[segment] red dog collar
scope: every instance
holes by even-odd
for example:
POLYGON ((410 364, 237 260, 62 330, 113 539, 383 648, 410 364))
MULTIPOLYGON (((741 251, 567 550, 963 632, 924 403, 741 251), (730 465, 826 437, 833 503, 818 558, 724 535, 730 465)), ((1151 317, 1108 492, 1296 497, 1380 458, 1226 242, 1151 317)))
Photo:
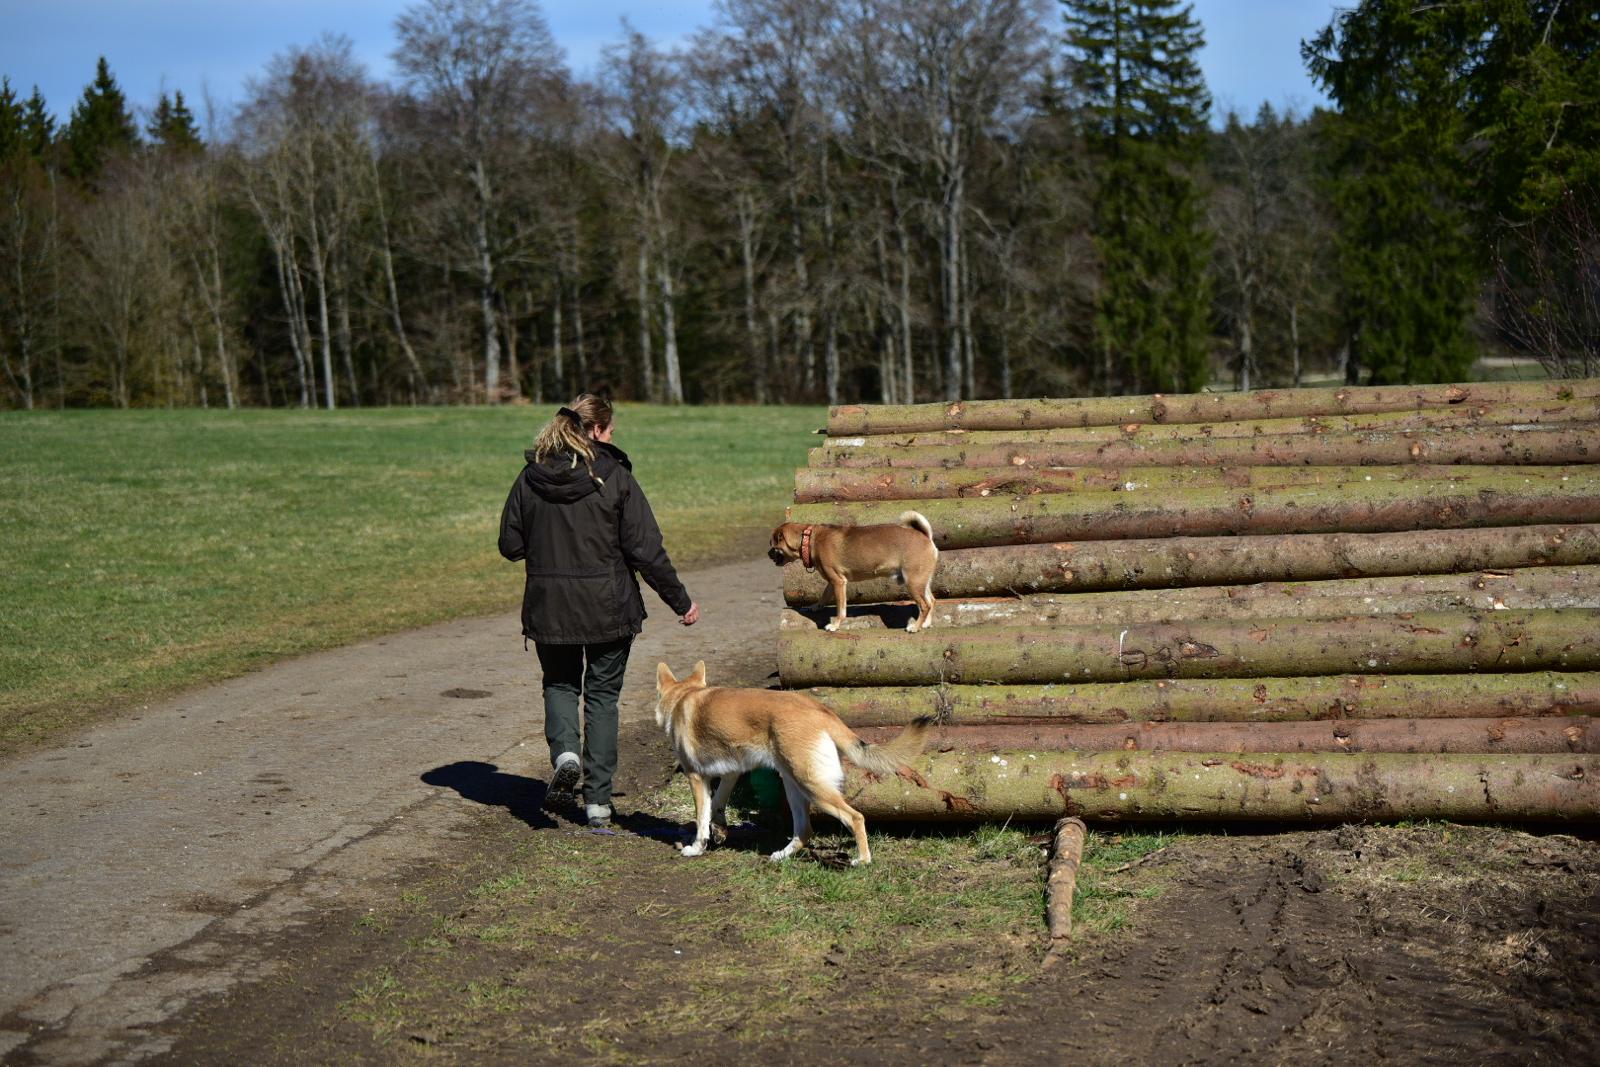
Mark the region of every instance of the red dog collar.
POLYGON ((813 568, 811 548, 813 526, 805 526, 802 532, 800 554, 802 564, 808 570, 813 568))

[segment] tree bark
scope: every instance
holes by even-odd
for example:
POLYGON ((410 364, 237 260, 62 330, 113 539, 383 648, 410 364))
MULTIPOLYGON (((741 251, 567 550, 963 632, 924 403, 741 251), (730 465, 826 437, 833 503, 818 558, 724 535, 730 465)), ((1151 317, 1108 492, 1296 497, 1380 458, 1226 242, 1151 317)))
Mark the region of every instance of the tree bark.
POLYGON ((806 690, 854 728, 901 726, 928 714, 949 725, 1129 724, 1147 722, 1279 722, 1333 720, 1538 717, 1600 714, 1600 673, 1536 671, 1511 674, 1381 675, 1353 674, 1295 677, 1198 679, 1029 685, 987 685, 820 687, 806 690))
POLYGON ((928 755, 916 762, 916 773, 879 779, 853 773, 845 791, 851 804, 870 820, 954 821, 1051 820, 1072 814, 1089 820, 1166 822, 1178 819, 1264 820, 1309 823, 1396 819, 1507 820, 1562 819, 1590 822, 1600 816, 1600 757, 1565 754, 1328 754, 1295 756, 1170 753, 1093 754, 1013 752, 998 756, 955 753, 928 755))
MULTIPOLYGON (((1438 532, 1421 531, 1363 534, 1307 534, 1217 538, 1209 537, 1163 538, 956 550, 942 553, 932 584, 935 597, 945 599, 1011 594, 1136 589, 1464 572, 1470 570, 1554 566, 1582 566, 1600 563, 1600 525, 1543 526, 1438 532)), ((784 594, 790 606, 820 604, 829 591, 824 580, 795 563, 784 568, 784 594)), ((848 594, 852 603, 893 602, 906 598, 904 585, 889 578, 849 583, 848 594)))
MULTIPOLYGON (((1136 723, 1116 725, 948 725, 935 730, 927 750, 938 752, 987 753, 1004 752, 1102 752, 1123 751, 1242 752, 1561 753, 1594 753, 1600 750, 1600 729, 1589 715, 1541 718, 1453 718, 1323 722, 1216 722, 1136 723)), ((882 744, 898 734, 899 727, 870 727, 857 731, 865 742, 882 744)))
POLYGON ((1072 910, 1076 880, 1087 835, 1087 826, 1075 816, 1060 819, 1056 825, 1047 881, 1047 927, 1050 939, 1050 946, 1046 959, 1047 964, 1063 949, 1070 938, 1072 922, 1072 910))
POLYGON ((1600 465, 1562 481, 1526 483, 1514 474, 1455 483, 1353 481, 1335 485, 1291 485, 1251 489, 1213 488, 1174 490, 1164 493, 1131 493, 1106 490, 1004 497, 797 505, 787 509, 790 522, 820 525, 894 525, 908 508, 920 512, 931 524, 935 543, 942 549, 1081 540, 1291 533, 1352 533, 1565 523, 1600 523, 1600 465))
POLYGON ((972 401, 887 407, 847 405, 831 409, 826 431, 831 435, 887 434, 955 429, 972 430, 1044 429, 1061 427, 1118 426, 1128 423, 1206 423, 1320 415, 1343 415, 1453 407, 1460 404, 1561 402, 1600 397, 1600 379, 1571 381, 1480 383, 1450 385, 1342 387, 1225 393, 1053 399, 972 401))
POLYGON ((1583 465, 1503 467, 1498 466, 1417 464, 1400 466, 1272 467, 1073 467, 1051 468, 980 467, 964 468, 800 468, 795 472, 795 504, 970 497, 998 497, 1099 490, 1168 492, 1205 488, 1230 487, 1240 489, 1290 485, 1337 485, 1349 482, 1420 482, 1433 484, 1463 482, 1512 474, 1526 481, 1550 484, 1594 468, 1583 465))
POLYGON ((1050 429, 952 430, 830 438, 824 444, 849 447, 912 448, 951 445, 978 446, 1001 444, 1075 444, 1132 441, 1149 443, 1184 440, 1276 436, 1295 434, 1337 434, 1380 431, 1403 432, 1498 427, 1559 426, 1600 421, 1600 401, 1586 399, 1544 404, 1477 404, 1465 407, 1348 415, 1311 416, 1197 424, 1168 424, 1128 422, 1118 426, 1071 427, 1050 429))
POLYGON ((1600 609, 1553 609, 1480 613, 1428 612, 1371 618, 1238 620, 1060 626, 1043 633, 1025 628, 963 628, 944 633, 779 631, 779 673, 785 688, 854 684, 913 685, 1119 681, 1140 679, 1299 676, 1348 672, 1451 673, 1477 671, 1590 670, 1600 668, 1600 609))
POLYGON ((1318 434, 1293 434, 1251 438, 1198 438, 1145 442, 1124 439, 1097 443, 1005 443, 914 447, 836 446, 809 450, 808 466, 865 468, 1036 467, 1219 466, 1306 465, 1310 466, 1432 464, 1541 465, 1595 462, 1597 456, 1595 427, 1586 425, 1578 427, 1540 426, 1527 429, 1496 427, 1398 433, 1377 431, 1318 434))

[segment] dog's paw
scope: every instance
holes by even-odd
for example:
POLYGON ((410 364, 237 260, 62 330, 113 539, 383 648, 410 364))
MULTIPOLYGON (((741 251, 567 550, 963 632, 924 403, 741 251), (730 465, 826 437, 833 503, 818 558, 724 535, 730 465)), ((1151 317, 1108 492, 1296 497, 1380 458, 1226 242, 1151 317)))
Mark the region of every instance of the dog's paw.
POLYGON ((912 620, 911 622, 908 622, 905 628, 906 632, 913 634, 919 632, 920 627, 916 620, 912 620))
POLYGON ((706 842, 697 842, 690 845, 684 846, 682 850, 682 856, 689 858, 697 857, 704 854, 706 850, 706 842))
POLYGON ((855 857, 850 860, 850 867, 866 866, 871 864, 871 859, 863 859, 859 857, 855 857))
POLYGON ((829 632, 835 632, 839 629, 841 624, 836 620, 825 625, 824 629, 829 632))

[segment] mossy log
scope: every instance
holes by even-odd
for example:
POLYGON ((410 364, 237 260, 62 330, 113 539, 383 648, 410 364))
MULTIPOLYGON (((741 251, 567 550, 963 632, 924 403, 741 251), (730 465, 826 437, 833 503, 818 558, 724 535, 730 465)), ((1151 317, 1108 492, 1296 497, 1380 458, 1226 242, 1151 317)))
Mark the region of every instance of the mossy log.
POLYGON ((984 444, 932 446, 914 448, 852 447, 812 448, 807 455, 809 467, 860 467, 947 468, 984 467, 1276 466, 1400 465, 1405 464, 1550 465, 1600 463, 1600 436, 1592 425, 1579 428, 1485 428, 1405 433, 1368 432, 1283 435, 1241 438, 1198 438, 1146 443, 1130 439, 1104 443, 984 444))
MULTIPOLYGON (((1416 576, 1194 588, 1168 591, 1157 597, 1145 591, 1031 595, 1020 597, 938 601, 931 615, 933 626, 940 629, 958 626, 1043 626, 1222 619, 1365 616, 1449 610, 1519 610, 1549 608, 1600 608, 1600 566, 1572 568, 1528 568, 1507 572, 1479 572, 1472 575, 1416 576)), ((847 630, 903 629, 918 614, 914 603, 857 605, 843 626, 847 630)), ((817 629, 833 623, 834 606, 821 605, 804 609, 783 609, 780 629, 817 629)))
POLYGON ((785 687, 876 684, 909 685, 1115 681, 1140 679, 1292 676, 1371 671, 1401 673, 1511 672, 1542 669, 1589 670, 1600 668, 1600 610, 1565 609, 1482 613, 1434 612, 1367 618, 1210 621, 1054 627, 1047 631, 1029 628, 964 628, 916 633, 779 631, 779 673, 785 687))
MULTIPOLYGON (((932 591, 940 599, 985 597, 999 594, 1062 593, 1348 578, 1600 564, 1600 524, 1431 531, 1162 538, 1075 542, 952 550, 940 554, 932 591)), ((828 585, 816 574, 793 562, 783 569, 784 598, 792 606, 809 606, 827 601, 828 585)), ((850 583, 846 592, 851 603, 895 602, 907 596, 902 583, 887 578, 850 583)))
POLYGON ((881 434, 955 429, 996 430, 1119 425, 1130 422, 1201 423, 1319 415, 1340 415, 1447 408, 1477 404, 1562 403, 1600 397, 1600 378, 1569 381, 1474 383, 1443 385, 1275 389, 1244 392, 1052 399, 970 401, 890 406, 845 405, 831 408, 826 429, 829 435, 881 434))
POLYGON ((970 497, 998 497, 1099 490, 1137 493, 1209 488, 1249 489, 1293 485, 1336 485, 1352 482, 1423 482, 1439 484, 1494 478, 1513 473, 1530 483, 1554 483, 1591 469, 1583 465, 1515 467, 1417 464, 1413 465, 1312 467, 1294 466, 1203 467, 1141 467, 1119 468, 1083 467, 1040 468, 993 467, 952 469, 936 468, 800 468, 795 472, 795 504, 970 497))
POLYGON ((1005 685, 883 686, 814 688, 806 690, 854 728, 901 727, 923 715, 953 725, 1135 724, 1145 722, 1243 722, 1442 718, 1489 718, 1600 715, 1600 672, 1532 671, 1512 674, 1344 675, 1005 685))
POLYGON ((907 509, 919 511, 931 522, 935 543, 942 549, 1081 540, 1294 533, 1373 532, 1565 523, 1600 523, 1600 468, 1600 464, 1560 482, 1526 481, 1513 474, 1458 483, 1355 481, 1333 485, 1190 489, 1144 494, 1107 491, 1038 494, 1029 496, 795 505, 787 509, 790 522, 845 525, 894 524, 907 509))
POLYGON ((905 448, 950 445, 980 446, 1001 443, 1103 443, 1122 440, 1151 442, 1201 438, 1232 438, 1294 434, 1452 430, 1480 427, 1583 424, 1600 420, 1600 401, 1588 399, 1548 404, 1491 404, 1463 405, 1445 409, 1188 424, 1128 422, 1119 425, 1044 429, 950 430, 874 435, 829 436, 823 444, 830 447, 862 447, 905 448))
POLYGON ((1600 814, 1600 757, 1568 754, 1474 754, 1330 753, 1316 754, 1011 752, 1005 753, 933 753, 916 760, 912 773, 880 778, 853 772, 844 790, 852 805, 871 821, 1048 821, 1072 815, 1094 822, 1163 822, 1200 819, 1312 823, 1407 819, 1471 821, 1565 820, 1592 824, 1600 814))
MULTIPOLYGON (((937 752, 1080 751, 1294 752, 1589 753, 1600 751, 1600 734, 1590 716, 1538 718, 1457 718, 1271 722, 1221 722, 1133 723, 1118 725, 946 725, 935 730, 927 749, 937 752)), ((900 728, 870 727, 857 731, 869 743, 884 743, 898 734, 900 728)))

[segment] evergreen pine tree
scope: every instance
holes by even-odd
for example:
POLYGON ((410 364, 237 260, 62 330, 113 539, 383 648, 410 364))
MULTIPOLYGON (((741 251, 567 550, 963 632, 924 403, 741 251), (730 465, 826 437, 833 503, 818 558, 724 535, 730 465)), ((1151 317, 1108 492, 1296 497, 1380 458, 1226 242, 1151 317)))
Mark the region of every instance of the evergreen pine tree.
POLYGON ((1302 50, 1309 67, 1339 108, 1317 127, 1329 160, 1328 194, 1336 230, 1335 252, 1350 355, 1350 380, 1365 369, 1372 384, 1453 380, 1466 376, 1477 354, 1466 324, 1485 264, 1484 247, 1472 239, 1468 181, 1460 154, 1468 140, 1463 63, 1482 35, 1481 5, 1420 5, 1392 0, 1370 0, 1340 15, 1302 50))
POLYGON ((127 106, 125 97, 112 76, 105 57, 98 59, 96 78, 74 108, 64 133, 67 151, 66 170, 73 177, 92 181, 101 171, 108 157, 131 150, 138 142, 137 128, 127 106))
POLYGON ((146 130, 153 144, 159 148, 174 153, 194 153, 202 150, 202 143, 193 114, 187 107, 181 91, 176 91, 171 99, 163 92, 146 130))
POLYGON ((1600 18, 1592 6, 1563 0, 1478 0, 1485 24, 1470 57, 1468 105, 1473 139, 1468 158, 1480 215, 1480 232, 1491 238, 1508 225, 1517 228, 1554 210, 1576 189, 1585 201, 1600 189, 1600 18))
POLYGON ((1095 326, 1102 362, 1102 386, 1109 391, 1195 391, 1210 377, 1207 357, 1208 245, 1203 206, 1194 176, 1203 148, 1210 100, 1195 58, 1204 40, 1190 8, 1174 0, 1064 0, 1068 77, 1085 123, 1085 141, 1099 177, 1093 197, 1095 239, 1102 265, 1095 326))
POLYGON ((48 110, 40 90, 35 84, 31 95, 24 105, 23 136, 27 149, 36 160, 45 163, 55 143, 55 120, 48 110))
POLYGON ((25 150, 25 113, 23 105, 19 102, 6 77, 0 77, 0 167, 25 150))

